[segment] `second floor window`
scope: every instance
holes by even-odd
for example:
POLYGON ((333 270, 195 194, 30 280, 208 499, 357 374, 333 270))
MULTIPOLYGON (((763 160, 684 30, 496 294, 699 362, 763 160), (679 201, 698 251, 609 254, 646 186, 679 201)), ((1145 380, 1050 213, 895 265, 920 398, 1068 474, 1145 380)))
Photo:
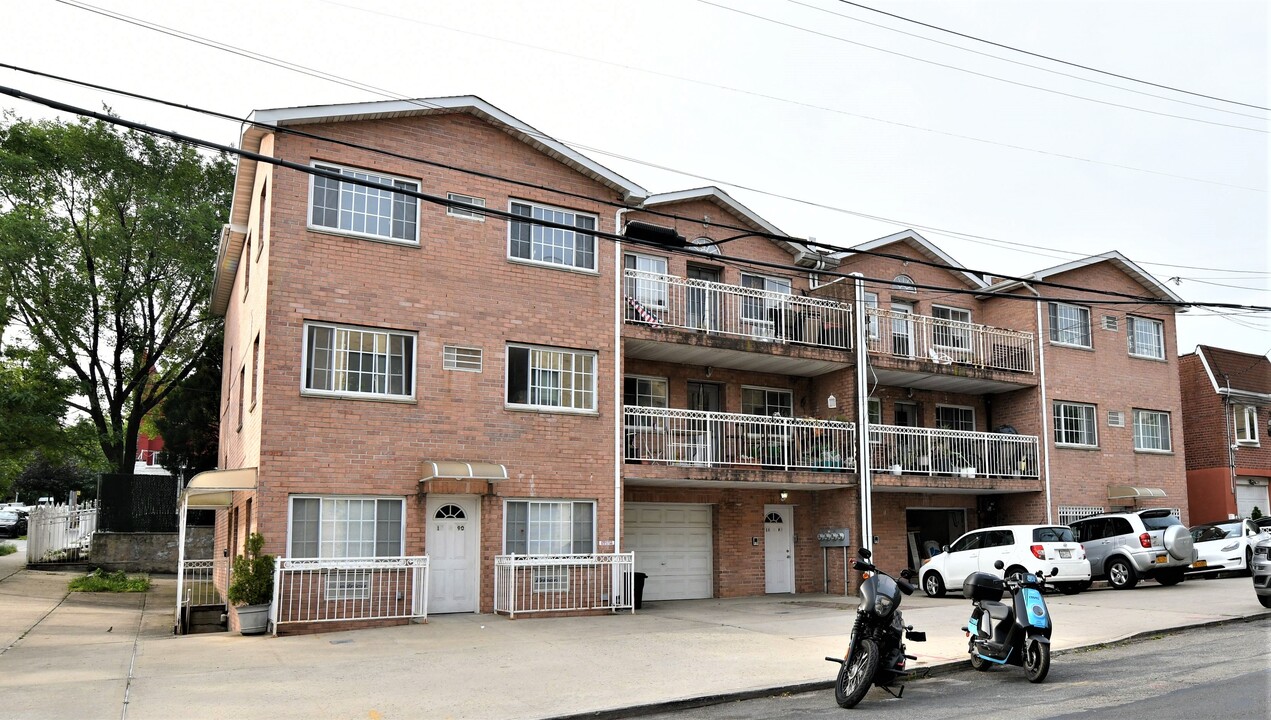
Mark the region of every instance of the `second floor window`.
POLYGON ((306 327, 303 381, 302 390, 310 393, 405 399, 414 398, 413 380, 415 335, 372 329, 309 323, 306 327))
POLYGON ((749 387, 742 387, 742 413, 747 414, 769 416, 778 415, 785 418, 792 418, 792 392, 788 390, 783 390, 749 387))
POLYGON ((1064 402, 1055 402, 1053 408, 1054 437, 1056 445, 1065 445, 1089 447, 1097 447, 1096 409, 1094 405, 1064 402))
POLYGON ((1049 303, 1049 321, 1050 341, 1057 343, 1088 348, 1092 347, 1091 341, 1090 318, 1089 309, 1081 306, 1058 303, 1049 303))
POLYGON ((1234 406, 1234 413, 1235 437, 1238 443, 1244 444, 1255 445, 1259 443, 1257 424, 1258 419, 1257 406, 1234 406))
POLYGON ((514 215, 525 217, 525 221, 515 220, 509 221, 509 257, 533 262, 596 271, 595 236, 589 233, 597 229, 596 217, 531 203, 512 201, 510 210, 514 215), (574 230, 538 225, 530 220, 537 220, 572 226, 574 230))
POLYGON ((1159 411, 1137 409, 1133 410, 1134 433, 1134 450, 1161 451, 1168 451, 1172 450, 1170 435, 1170 418, 1168 413, 1159 411))
POLYGON ((938 306, 932 306, 932 314, 935 319, 932 330, 934 344, 938 346, 968 350, 971 346, 971 332, 970 328, 971 314, 969 310, 938 306))
POLYGON ((936 406, 936 422, 938 428, 962 431, 975 431, 975 416, 974 409, 969 407, 947 406, 936 406))
POLYGON ((1163 322, 1130 316, 1127 319, 1127 337, 1129 354, 1135 356, 1156 359, 1165 359, 1163 328, 1163 322))
POLYGON ((596 407, 596 353, 592 352, 528 346, 509 346, 507 365, 507 401, 508 405, 570 411, 594 411, 596 407))
MULTIPOLYGON (((311 175, 311 226, 375 238, 417 243, 418 208, 416 198, 403 194, 315 175, 311 175)), ((414 192, 419 191, 418 183, 393 177, 319 163, 313 163, 315 168, 340 174, 346 177, 374 182, 414 192)))

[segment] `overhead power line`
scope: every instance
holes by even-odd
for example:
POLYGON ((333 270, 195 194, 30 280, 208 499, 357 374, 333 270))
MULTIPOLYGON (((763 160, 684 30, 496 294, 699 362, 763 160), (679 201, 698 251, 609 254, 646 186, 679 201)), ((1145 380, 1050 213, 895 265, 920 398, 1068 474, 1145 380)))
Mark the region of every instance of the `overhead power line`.
MULTIPOLYGON (((43 105, 49 108, 90 118, 197 147, 202 147, 307 174, 411 197, 441 206, 471 210, 472 205, 447 198, 409 190, 392 185, 363 179, 246 150, 183 134, 151 127, 145 124, 71 105, 0 85, 0 94, 43 105)), ((978 289, 956 288, 914 283, 917 288, 982 297, 996 297, 1034 302, 1046 301, 1081 302, 1098 305, 1121 305, 1220 308, 1271 312, 1271 307, 1226 303, 1175 301, 1062 285, 1047 281, 1032 281, 1018 277, 1019 281, 1041 286, 1067 287, 1095 294, 1132 298, 1124 300, 1113 300, 1102 297, 1090 300, 1071 297, 1048 297, 978 289)), ((487 207, 480 210, 485 215, 547 227, 577 232, 577 226, 538 219, 527 221, 525 217, 511 212, 487 207)), ((605 239, 697 255, 691 248, 670 248, 662 243, 640 241, 615 233, 593 230, 585 234, 605 239)), ((711 255, 756 266, 806 273, 807 268, 749 258, 711 255)), ((818 271, 825 275, 848 278, 854 275, 831 271, 818 271)), ((891 285, 892 280, 865 277, 864 281, 891 285)))
POLYGON ((946 33, 1053 62, 1129 81, 1203 98, 1261 110, 1271 110, 1271 107, 1257 105, 1187 90, 1172 86, 1149 81, 1042 54, 975 36, 896 14, 848 0, 838 0, 838 2, 946 33))

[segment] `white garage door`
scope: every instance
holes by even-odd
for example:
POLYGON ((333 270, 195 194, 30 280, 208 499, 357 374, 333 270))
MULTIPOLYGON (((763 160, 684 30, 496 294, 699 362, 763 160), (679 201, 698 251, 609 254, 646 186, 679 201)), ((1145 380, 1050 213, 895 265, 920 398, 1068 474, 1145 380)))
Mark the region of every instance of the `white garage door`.
POLYGON ((711 505, 627 503, 625 507, 625 549, 635 552, 635 571, 647 573, 643 594, 643 600, 712 598, 712 570, 711 505))
POLYGON ((1268 507, 1268 489, 1264 486, 1254 486, 1243 484, 1238 479, 1236 487, 1237 512, 1242 517, 1249 517, 1254 507, 1258 508, 1262 515, 1271 514, 1271 507, 1268 507))

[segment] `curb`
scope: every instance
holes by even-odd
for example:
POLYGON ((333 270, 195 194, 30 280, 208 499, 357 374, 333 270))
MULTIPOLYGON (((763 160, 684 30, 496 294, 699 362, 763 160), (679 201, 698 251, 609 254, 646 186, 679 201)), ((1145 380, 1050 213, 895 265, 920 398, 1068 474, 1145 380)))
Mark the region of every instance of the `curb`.
MULTIPOLYGON (((663 713, 676 712, 696 708, 773 696, 798 694, 834 688, 835 680, 827 680, 716 694, 617 708, 550 717, 543 720, 614 720, 663 713)), ((1258 612, 1250 615, 1236 616, 1191 624, 1148 630, 1116 638, 1055 651, 1051 656, 1071 654, 1091 649, 1144 640, 1161 634, 1171 634, 1230 624, 1250 622, 1271 617, 1271 612, 1258 612)), ((967 660, 955 660, 915 669, 907 679, 917 680, 970 668, 967 660)))

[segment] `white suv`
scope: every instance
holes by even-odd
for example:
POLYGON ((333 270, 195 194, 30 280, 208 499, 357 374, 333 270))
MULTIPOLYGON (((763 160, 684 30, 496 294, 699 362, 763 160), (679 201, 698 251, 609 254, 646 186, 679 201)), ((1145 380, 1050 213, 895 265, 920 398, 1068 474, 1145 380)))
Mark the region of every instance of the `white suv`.
POLYGON ((1075 594, 1088 587, 1091 580, 1091 569, 1081 545, 1076 542, 1070 528, 1060 525, 1011 525, 986 528, 970 532, 959 538, 924 565, 919 572, 920 585, 930 597, 942 597, 948 589, 960 590, 967 576, 979 571, 1001 577, 1018 572, 1030 572, 1048 575, 1057 567, 1059 574, 1047 579, 1065 594, 1075 594), (1004 563, 1004 571, 994 568, 997 559, 1004 563))

